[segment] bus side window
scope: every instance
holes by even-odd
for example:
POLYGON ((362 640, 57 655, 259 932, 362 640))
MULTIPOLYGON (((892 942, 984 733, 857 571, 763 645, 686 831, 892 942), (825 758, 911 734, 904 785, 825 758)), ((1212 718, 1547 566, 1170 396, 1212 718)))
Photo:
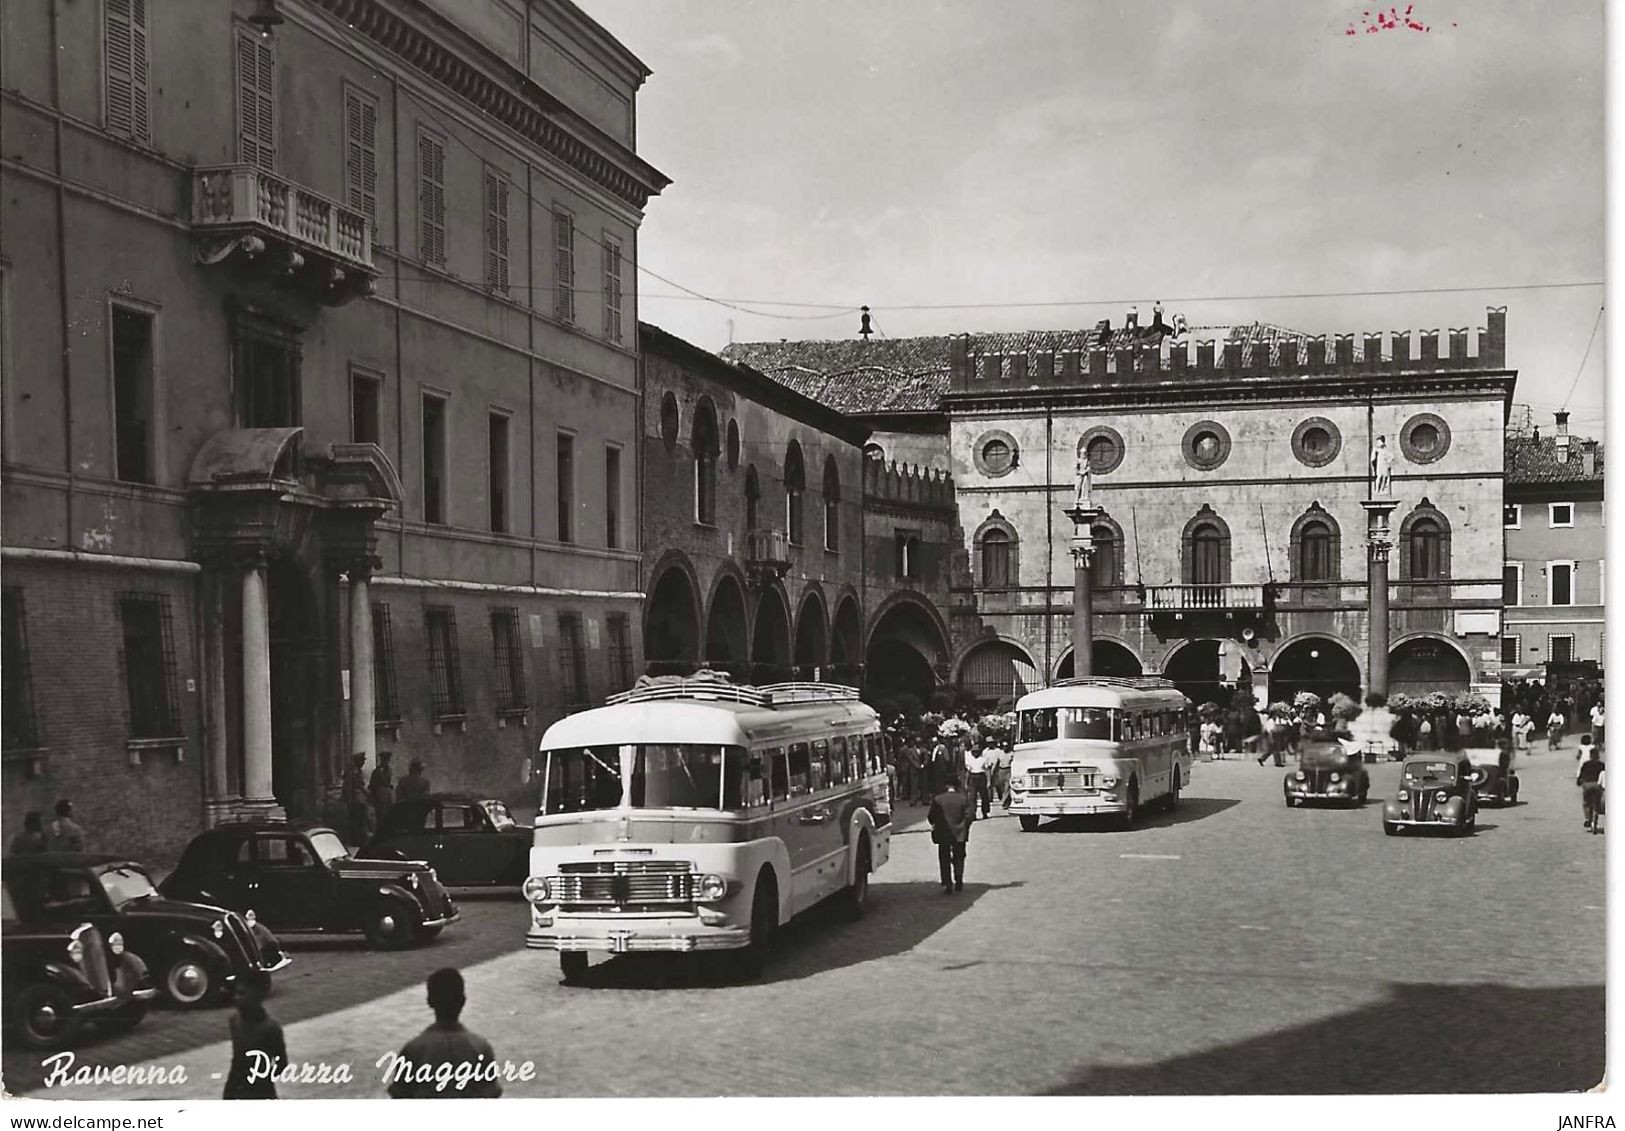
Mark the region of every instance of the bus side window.
POLYGON ((878 762, 878 749, 879 737, 871 733, 853 738, 853 746, 860 764, 858 770, 859 776, 867 776, 874 772, 873 766, 878 762))
POLYGON ((790 796, 797 796, 805 794, 810 790, 810 760, 808 743, 792 743, 788 751, 788 775, 790 796))
POLYGON ((832 782, 829 741, 819 738, 812 743, 809 763, 810 767, 810 788, 816 791, 827 787, 832 782))
POLYGON ((842 736, 834 736, 830 741, 830 781, 834 786, 848 783, 852 779, 848 758, 847 739, 842 736))
POLYGON ((789 795, 789 784, 788 761, 784 748, 773 748, 765 752, 771 767, 771 797, 776 800, 785 800, 789 795))

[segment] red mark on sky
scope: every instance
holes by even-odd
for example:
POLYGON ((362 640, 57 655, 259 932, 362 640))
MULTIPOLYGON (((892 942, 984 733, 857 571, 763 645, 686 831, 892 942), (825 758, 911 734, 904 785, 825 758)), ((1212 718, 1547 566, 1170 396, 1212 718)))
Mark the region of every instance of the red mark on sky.
POLYGON ((1431 27, 1414 17, 1414 4, 1408 4, 1403 12, 1392 6, 1386 10, 1367 10, 1362 12, 1359 28, 1352 21, 1345 29, 1345 36, 1404 30, 1427 33, 1431 27))

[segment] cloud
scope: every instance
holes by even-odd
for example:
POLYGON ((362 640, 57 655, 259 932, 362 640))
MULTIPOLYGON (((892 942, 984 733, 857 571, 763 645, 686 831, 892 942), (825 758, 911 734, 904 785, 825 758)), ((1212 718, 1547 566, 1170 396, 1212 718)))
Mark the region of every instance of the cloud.
POLYGON ((701 59, 715 61, 728 68, 736 67, 744 59, 744 53, 731 37, 721 32, 711 32, 679 41, 674 48, 678 54, 701 59))

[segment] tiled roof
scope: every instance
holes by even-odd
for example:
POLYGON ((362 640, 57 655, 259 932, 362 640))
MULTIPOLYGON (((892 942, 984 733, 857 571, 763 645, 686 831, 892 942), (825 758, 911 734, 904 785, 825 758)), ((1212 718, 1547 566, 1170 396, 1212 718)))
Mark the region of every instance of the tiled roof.
POLYGON ((1556 458, 1556 436, 1546 435, 1538 438, 1526 436, 1508 436, 1505 440, 1505 473, 1508 484, 1533 483, 1559 483, 1602 482, 1604 475, 1603 444, 1597 445, 1593 475, 1585 476, 1582 457, 1582 445, 1588 438, 1571 436, 1567 461, 1561 462, 1556 458))
MULTIPOLYGON (((846 413, 935 412, 950 383, 950 346, 954 335, 925 337, 733 343, 723 349, 723 358, 751 366, 808 397, 846 413)), ((1158 343, 1162 335, 1147 325, 1133 331, 1101 325, 1088 329, 968 334, 970 354, 1029 354, 1158 343)), ((1203 340, 1248 342, 1304 336, 1296 332, 1261 322, 1244 326, 1192 327, 1182 341, 1203 340)))

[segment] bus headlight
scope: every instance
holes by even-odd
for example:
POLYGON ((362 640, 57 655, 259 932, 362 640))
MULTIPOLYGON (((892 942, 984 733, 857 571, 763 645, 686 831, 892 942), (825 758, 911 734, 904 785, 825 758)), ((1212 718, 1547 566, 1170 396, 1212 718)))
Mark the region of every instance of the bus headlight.
POLYGON ((530 876, 523 882, 521 890, 525 899, 532 904, 541 905, 551 901, 551 887, 547 878, 540 876, 530 876))
POLYGON ((727 893, 728 885, 724 877, 714 874, 705 874, 699 878, 697 889, 699 900, 705 902, 715 902, 724 898, 727 893))
POLYGON ((1119 783, 1120 778, 1110 775, 1101 777, 1100 781, 1101 787, 1107 789, 1114 789, 1119 783))

